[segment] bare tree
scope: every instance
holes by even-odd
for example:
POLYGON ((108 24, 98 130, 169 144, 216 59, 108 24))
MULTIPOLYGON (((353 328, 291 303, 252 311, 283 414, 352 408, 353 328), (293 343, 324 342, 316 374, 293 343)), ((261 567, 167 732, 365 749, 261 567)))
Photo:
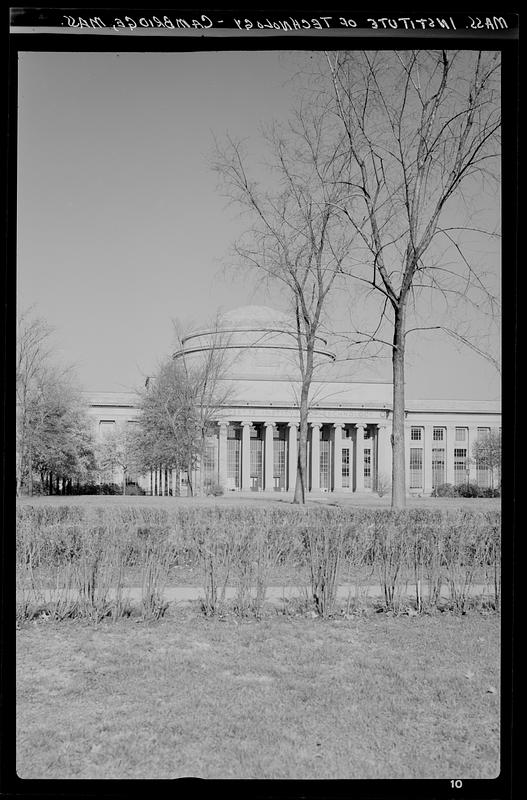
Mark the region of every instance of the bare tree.
POLYGON ((316 367, 316 343, 325 322, 328 300, 349 250, 354 234, 344 229, 339 219, 340 209, 347 193, 346 187, 336 179, 340 172, 334 140, 327 128, 330 121, 326 113, 313 114, 308 106, 300 106, 293 120, 284 129, 274 126, 262 135, 271 160, 266 166, 265 178, 259 181, 250 176, 247 165, 248 159, 243 144, 228 137, 224 146, 216 146, 214 169, 219 173, 223 192, 249 216, 251 221, 245 233, 233 247, 241 265, 254 267, 260 275, 285 289, 292 313, 291 334, 295 339, 300 382, 299 412, 300 416, 298 460, 293 503, 304 503, 306 490, 308 419, 311 384, 316 367))
POLYGON ((392 506, 405 506, 404 390, 406 338, 412 331, 441 329, 487 356, 487 352, 472 341, 469 331, 454 323, 438 326, 422 319, 434 305, 433 295, 440 298, 451 319, 466 320, 469 311, 485 309, 491 319, 497 313, 497 297, 488 277, 472 263, 465 245, 468 231, 483 236, 497 236, 496 230, 477 223, 477 202, 470 203, 495 176, 500 128, 499 80, 500 64, 498 52, 424 51, 326 52, 318 76, 323 82, 315 100, 332 121, 337 180, 346 190, 346 197, 338 202, 341 221, 358 237, 349 274, 378 299, 378 313, 373 329, 356 332, 355 343, 376 342, 391 347, 393 381, 392 506))

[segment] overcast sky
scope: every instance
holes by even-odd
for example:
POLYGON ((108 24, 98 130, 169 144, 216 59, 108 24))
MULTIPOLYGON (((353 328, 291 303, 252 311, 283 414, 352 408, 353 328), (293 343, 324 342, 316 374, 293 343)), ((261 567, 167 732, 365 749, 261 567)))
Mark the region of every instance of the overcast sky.
MULTIPOLYGON (((253 303, 285 307, 280 296, 267 296, 248 272, 243 281, 225 271, 232 244, 243 224, 217 190, 217 178, 209 167, 214 135, 220 139, 227 133, 257 142, 259 124, 287 118, 296 97, 291 58, 285 54, 251 51, 208 53, 21 53, 19 61, 18 304, 21 309, 35 303, 38 313, 54 326, 62 360, 75 363, 84 389, 96 391, 124 391, 140 385, 173 346, 172 318, 204 324, 219 311, 253 303)), ((500 382, 494 368, 470 351, 463 351, 434 334, 414 337, 408 352, 407 393, 410 398, 453 398, 498 399, 500 382)), ((388 360, 366 377, 390 377, 388 360)), ((361 377, 352 363, 349 378, 361 377)))

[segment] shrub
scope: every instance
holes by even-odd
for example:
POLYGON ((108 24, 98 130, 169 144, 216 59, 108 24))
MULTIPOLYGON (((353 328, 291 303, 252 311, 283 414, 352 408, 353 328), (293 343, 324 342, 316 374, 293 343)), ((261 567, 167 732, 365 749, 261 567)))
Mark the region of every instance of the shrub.
POLYGON ((145 492, 137 483, 131 483, 126 485, 126 495, 137 496, 144 496, 145 492))
POLYGON ((481 490, 480 497, 491 498, 496 498, 501 496, 500 488, 496 488, 486 487, 481 490))
POLYGON ((458 496, 457 494, 456 487, 449 483, 443 483, 433 489, 432 496, 435 497, 453 497, 458 496))
POLYGON ((317 613, 325 618, 336 612, 339 575, 357 586, 375 574, 382 585, 384 607, 400 612, 409 585, 414 586, 419 611, 442 603, 442 587, 448 586, 451 606, 460 612, 468 608, 473 582, 484 580, 488 597, 498 609, 501 589, 500 511, 413 509, 397 511, 388 508, 344 509, 327 506, 212 506, 163 507, 136 504, 114 506, 101 500, 101 506, 20 504, 17 510, 16 542, 18 615, 24 619, 47 605, 57 617, 80 615, 97 621, 106 616, 116 618, 129 610, 123 591, 125 572, 131 567, 141 572, 143 618, 157 619, 167 611, 163 594, 170 568, 179 563, 200 567, 203 595, 203 612, 213 616, 225 606, 227 584, 235 587, 234 613, 261 617, 270 578, 276 567, 285 567, 298 575, 317 613))
POLYGON ((391 478, 384 473, 379 473, 376 483, 376 491, 379 497, 382 497, 387 494, 391 491, 391 478))
POLYGON ((324 617, 331 615, 335 610, 337 589, 342 556, 344 549, 344 530, 342 516, 332 514, 330 519, 325 520, 307 519, 302 532, 304 544, 307 552, 310 570, 311 594, 317 613, 324 617))
POLYGON ((122 487, 115 483, 104 483, 97 485, 95 494, 99 495, 115 495, 122 494, 122 487))
POLYGON ((456 495, 462 497, 469 498, 480 497, 482 491, 478 485, 473 483, 462 483, 455 486, 456 495))
POLYGON ((214 496, 216 497, 224 495, 224 489, 222 485, 218 484, 211 484, 206 487, 206 495, 210 496, 214 496))

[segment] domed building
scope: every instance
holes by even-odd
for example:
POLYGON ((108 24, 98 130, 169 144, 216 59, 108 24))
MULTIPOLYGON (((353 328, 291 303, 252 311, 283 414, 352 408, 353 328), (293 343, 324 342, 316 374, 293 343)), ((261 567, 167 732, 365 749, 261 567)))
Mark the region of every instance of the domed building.
MULTIPOLYGON (((216 427, 209 440, 200 481, 206 486, 220 485, 224 491, 281 492, 294 491, 298 455, 300 378, 297 340, 292 322, 286 314, 265 306, 249 305, 222 314, 214 327, 190 332, 173 358, 184 359, 189 366, 215 353, 215 358, 221 361, 221 394, 225 399, 218 411, 216 427)), ((355 381, 342 377, 327 342, 321 335, 317 340, 315 356, 316 370, 310 393, 308 445, 308 491, 313 492, 371 492, 389 483, 391 472, 391 424, 392 384, 385 381, 355 381)), ((499 403, 484 401, 447 401, 408 404, 406 415, 406 484, 410 494, 430 494, 435 486, 446 482, 456 484, 470 480, 484 486, 489 477, 470 458, 473 441, 501 424, 499 403)), ((133 400, 124 403, 124 394, 110 411, 110 395, 92 397, 92 413, 98 417, 99 427, 135 417, 133 400)), ((147 492, 155 494, 175 494, 181 491, 184 477, 162 467, 140 481, 147 492)), ((195 485, 201 482, 193 476, 195 485)))

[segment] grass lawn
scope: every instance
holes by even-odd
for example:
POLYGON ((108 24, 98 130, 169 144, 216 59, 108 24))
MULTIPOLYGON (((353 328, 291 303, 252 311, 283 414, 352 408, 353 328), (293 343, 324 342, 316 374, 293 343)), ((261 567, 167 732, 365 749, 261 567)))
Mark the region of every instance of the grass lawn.
MULTIPOLYGON (((52 505, 117 506, 127 505, 134 506, 146 505, 161 508, 169 508, 201 505, 206 506, 275 505, 291 504, 292 493, 278 493, 272 494, 245 492, 232 492, 220 497, 195 497, 96 495, 86 495, 17 497, 16 502, 21 505, 52 505)), ((501 505, 501 498, 453 498, 411 497, 407 500, 407 508, 444 509, 453 509, 464 508, 482 511, 499 509, 501 505)), ((306 506, 331 505, 346 508, 381 507, 389 508, 391 504, 391 497, 387 494, 381 498, 375 493, 361 495, 341 493, 320 493, 318 496, 307 496, 306 506)))
POLYGON ((184 609, 152 626, 127 620, 94 626, 81 622, 31 622, 17 632, 17 772, 21 778, 171 778, 187 776, 210 778, 382 779, 401 778, 494 778, 499 772, 499 691, 499 666, 499 616, 470 613, 464 616, 387 617, 382 613, 363 618, 333 620, 275 617, 259 622, 207 619, 184 609))

